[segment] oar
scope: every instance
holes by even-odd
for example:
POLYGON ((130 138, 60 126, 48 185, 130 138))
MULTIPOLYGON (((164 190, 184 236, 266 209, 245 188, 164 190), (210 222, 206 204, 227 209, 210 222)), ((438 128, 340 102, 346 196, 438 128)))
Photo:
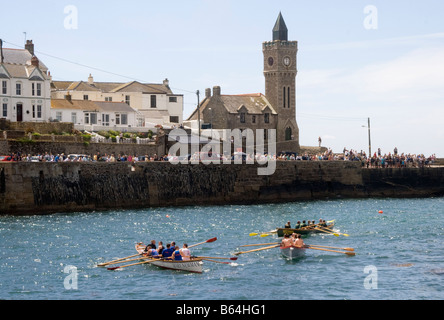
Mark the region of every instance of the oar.
POLYGON ((133 261, 139 260, 141 259, 145 259, 142 257, 138 257, 140 258, 131 259, 127 260, 117 261, 109 263, 108 263, 105 265, 98 265, 101 267, 117 264, 126 263, 133 261))
POLYGON ((259 249, 258 249, 247 251, 235 253, 235 255, 238 255, 248 253, 260 251, 265 250, 267 250, 279 247, 279 245, 275 245, 273 246, 267 247, 259 249))
POLYGON ((106 266, 110 264, 114 264, 115 262, 119 262, 124 260, 132 258, 140 255, 141 254, 138 254, 134 255, 127 257, 115 260, 112 261, 99 264, 98 263, 98 267, 102 267, 106 266))
POLYGON ((238 257, 232 257, 228 258, 220 257, 204 257, 200 256, 196 258, 208 259, 212 259, 225 260, 230 260, 234 261, 238 260, 238 257))
POLYGON ((228 264, 228 265, 232 264, 231 262, 215 261, 216 260, 206 259, 202 259, 202 260, 211 262, 215 263, 224 264, 228 264))
POLYGON ((274 233, 277 233, 277 230, 272 230, 272 231, 260 233, 250 233, 249 236, 256 236, 261 235, 261 237, 266 237, 274 233))
POLYGON ((275 243, 269 243, 257 244, 243 245, 238 247, 247 247, 262 246, 267 246, 280 244, 281 243, 273 242, 275 243))
POLYGON ((339 232, 335 232, 323 227, 319 226, 316 226, 323 231, 327 232, 327 231, 335 235, 336 236, 343 235, 347 237, 349 237, 349 235, 348 234, 344 234, 339 232))
POLYGON ((337 237, 341 236, 337 233, 333 232, 329 230, 325 230, 318 226, 316 229, 320 231, 328 234, 332 234, 337 237))
POLYGON ((132 264, 128 265, 115 267, 109 268, 106 269, 110 270, 114 270, 128 267, 133 266, 145 264, 152 263, 152 262, 162 260, 160 259, 153 259, 155 260, 146 261, 132 264))
POLYGON ((217 237, 210 239, 206 241, 193 245, 189 246, 188 248, 196 247, 197 246, 207 243, 211 243, 217 241, 217 237))
POLYGON ((321 248, 317 248, 309 246, 307 246, 303 248, 323 251, 332 252, 345 254, 351 256, 355 256, 355 252, 346 252, 334 250, 323 249, 321 248))
POLYGON ((312 247, 323 248, 338 249, 344 250, 347 251, 351 251, 351 252, 355 251, 354 248, 345 248, 337 247, 325 246, 313 245, 309 245, 312 247))

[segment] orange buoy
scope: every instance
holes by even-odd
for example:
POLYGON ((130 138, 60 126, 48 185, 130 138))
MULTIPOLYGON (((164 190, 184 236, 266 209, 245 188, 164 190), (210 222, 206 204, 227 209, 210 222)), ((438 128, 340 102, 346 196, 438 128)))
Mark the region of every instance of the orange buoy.
POLYGON ((381 209, 379 212, 379 214, 383 214, 384 213, 381 209))

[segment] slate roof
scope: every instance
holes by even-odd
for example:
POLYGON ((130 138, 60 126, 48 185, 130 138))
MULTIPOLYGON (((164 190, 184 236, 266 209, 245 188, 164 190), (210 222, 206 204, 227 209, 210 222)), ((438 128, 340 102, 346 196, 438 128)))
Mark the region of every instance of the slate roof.
POLYGON ((67 109, 83 111, 111 112, 137 112, 127 104, 122 102, 99 102, 84 100, 74 100, 70 101, 66 99, 51 99, 51 109, 67 109))
POLYGON ((137 81, 133 81, 124 83, 114 82, 95 82, 92 84, 82 81, 75 82, 61 81, 53 81, 52 84, 53 89, 61 91, 100 91, 104 93, 131 92, 136 92, 158 94, 173 94, 171 90, 167 85, 161 84, 149 84, 141 83, 137 81))

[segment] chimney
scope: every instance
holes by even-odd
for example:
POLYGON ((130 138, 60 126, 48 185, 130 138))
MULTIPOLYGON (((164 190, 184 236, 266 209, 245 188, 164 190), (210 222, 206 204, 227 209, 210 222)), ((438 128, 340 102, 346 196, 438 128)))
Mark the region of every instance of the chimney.
POLYGON ((163 80, 163 85, 167 87, 169 87, 169 80, 166 78, 167 79, 163 80))
POLYGON ((90 74, 88 78, 88 84, 93 85, 94 83, 94 79, 91 74, 90 74))
POLYGON ((37 68, 39 68, 39 60, 34 54, 31 60, 31 65, 37 68))
POLYGON ((30 55, 34 55, 34 45, 32 41, 33 40, 27 40, 25 45, 25 49, 29 51, 32 54, 30 55))
POLYGON ((207 99, 211 98, 211 88, 207 88, 205 91, 205 96, 207 99))
POLYGON ((213 89, 213 96, 220 96, 221 94, 221 87, 219 86, 214 86, 213 89))

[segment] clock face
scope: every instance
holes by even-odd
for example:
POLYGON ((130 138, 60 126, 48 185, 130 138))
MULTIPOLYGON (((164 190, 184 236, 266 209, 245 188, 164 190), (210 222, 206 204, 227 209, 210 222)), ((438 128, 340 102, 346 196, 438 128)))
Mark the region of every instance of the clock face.
POLYGON ((269 57, 268 60, 268 62, 269 66, 273 66, 274 62, 274 61, 273 57, 269 57))
POLYGON ((283 60, 283 64, 288 67, 288 65, 289 67, 291 63, 291 59, 289 57, 285 57, 283 60))

